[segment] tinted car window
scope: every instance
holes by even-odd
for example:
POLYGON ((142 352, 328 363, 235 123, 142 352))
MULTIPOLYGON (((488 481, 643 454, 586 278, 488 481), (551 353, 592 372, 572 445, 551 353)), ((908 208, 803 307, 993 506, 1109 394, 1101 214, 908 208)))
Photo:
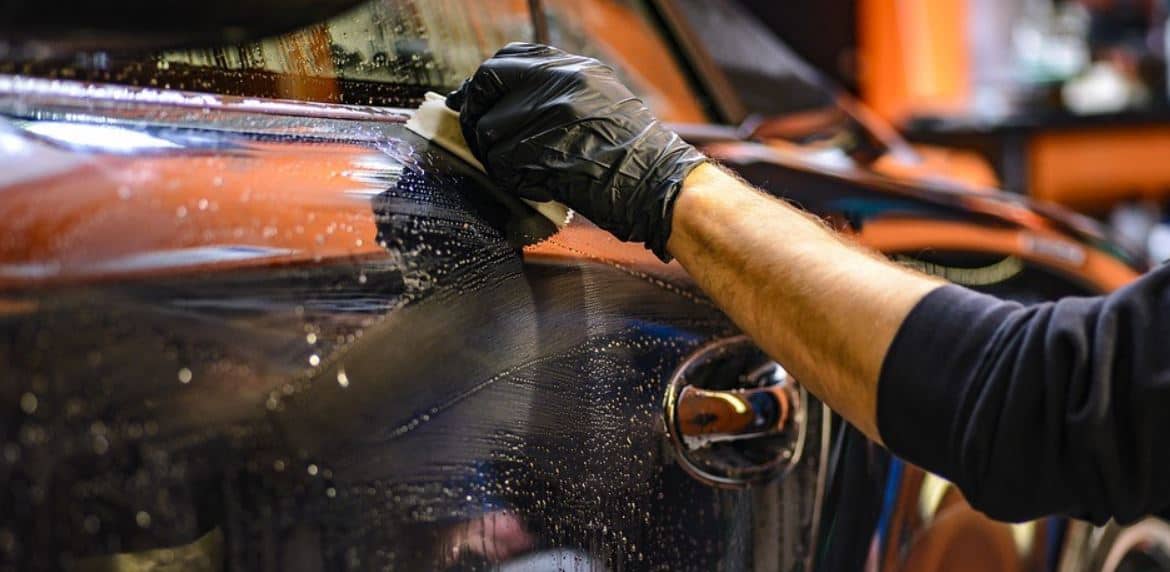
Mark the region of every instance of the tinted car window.
POLYGON ((423 92, 452 90, 484 60, 509 41, 531 40, 534 32, 525 0, 375 0, 305 29, 254 43, 197 50, 172 51, 146 56, 127 56, 101 52, 80 53, 66 61, 0 61, 0 72, 227 94, 327 102, 409 107, 417 104, 423 92))
MULTIPOLYGON (((412 108, 426 91, 446 91, 454 88, 499 48, 512 41, 531 41, 535 35, 526 0, 374 0, 321 23, 294 32, 256 42, 203 49, 174 50, 143 57, 101 52, 78 53, 65 61, 23 61, 0 58, 0 72, 234 95, 412 108)), ((644 2, 637 0, 600 0, 596 2, 553 0, 546 3, 551 43, 572 52, 594 56, 615 66, 623 79, 663 120, 699 124, 709 119, 678 58, 644 2)))
POLYGON ((808 110, 834 105, 832 93, 817 80, 816 73, 776 37, 760 22, 736 3, 724 0, 684 0, 678 3, 694 31, 742 100, 749 112, 771 116, 808 110))

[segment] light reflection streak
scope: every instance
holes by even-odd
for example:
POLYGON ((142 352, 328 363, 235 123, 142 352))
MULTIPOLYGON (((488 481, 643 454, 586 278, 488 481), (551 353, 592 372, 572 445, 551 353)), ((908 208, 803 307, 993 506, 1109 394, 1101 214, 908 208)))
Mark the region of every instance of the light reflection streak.
POLYGON ((81 147, 92 150, 123 154, 129 154, 144 151, 182 148, 179 144, 138 131, 107 125, 84 124, 60 122, 32 122, 23 126, 25 130, 66 146, 81 147))

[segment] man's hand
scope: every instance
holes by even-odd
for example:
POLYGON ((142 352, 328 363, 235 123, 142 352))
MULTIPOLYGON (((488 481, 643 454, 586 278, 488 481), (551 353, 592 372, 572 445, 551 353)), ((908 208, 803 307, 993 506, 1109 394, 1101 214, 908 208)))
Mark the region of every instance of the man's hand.
POLYGON ((885 354, 906 315, 938 282, 897 267, 842 240, 816 220, 723 171, 657 121, 644 105, 602 63, 544 46, 515 43, 503 49, 447 100, 450 107, 460 109, 463 129, 471 149, 503 187, 532 200, 560 200, 624 240, 643 240, 664 260, 673 254, 699 285, 757 344, 797 376, 801 383, 874 440, 880 440, 876 420, 877 383, 885 354))
POLYGON ((1168 507, 1170 466, 1166 461, 1169 358, 1163 344, 1170 329, 1170 270, 1159 270, 1107 298, 1080 298, 1026 308, 958 288, 894 265, 830 231, 821 221, 755 189, 704 158, 658 122, 600 63, 545 47, 513 45, 488 62, 452 101, 462 108, 468 139, 491 173, 527 197, 560 199, 623 238, 647 241, 660 255, 673 254, 696 282, 738 326, 812 392, 876 442, 885 437, 895 453, 958 484, 972 504, 996 517, 1022 520, 1053 512, 1086 514, 1099 524, 1112 517, 1128 520, 1168 507))
POLYGON ((501 186, 531 200, 559 200, 623 240, 642 241, 662 259, 670 259, 665 246, 670 236, 673 207, 686 175, 707 159, 665 126, 616 77, 614 71, 596 60, 569 54, 551 47, 529 44, 510 44, 484 63, 473 77, 448 97, 448 106, 460 112, 463 131, 471 150, 501 186))

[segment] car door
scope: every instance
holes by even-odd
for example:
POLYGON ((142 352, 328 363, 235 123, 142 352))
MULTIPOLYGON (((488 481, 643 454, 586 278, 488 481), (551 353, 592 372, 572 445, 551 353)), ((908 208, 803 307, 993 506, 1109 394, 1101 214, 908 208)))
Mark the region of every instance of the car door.
POLYGON ((750 344, 680 271, 578 219, 559 232, 524 205, 494 190, 485 177, 404 128, 405 121, 424 91, 449 89, 502 42, 532 36, 525 2, 399 1, 375 2, 303 31, 256 44, 150 55, 88 52, 62 59, 8 62, 0 82, 0 203, 6 226, 0 246, 0 441, 0 566, 10 569, 333 569, 692 570, 801 569, 813 558, 830 420, 820 404, 750 344), (768 426, 712 430, 723 419, 773 419, 768 426))

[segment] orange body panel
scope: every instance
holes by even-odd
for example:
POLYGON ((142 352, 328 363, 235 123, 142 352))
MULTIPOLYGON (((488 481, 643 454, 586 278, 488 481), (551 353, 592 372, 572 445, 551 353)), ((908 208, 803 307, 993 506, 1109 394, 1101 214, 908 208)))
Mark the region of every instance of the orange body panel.
POLYGON ((1052 131, 1035 134, 1029 144, 1029 173, 1031 193, 1035 198, 1056 202, 1076 209, 1089 211, 1106 209, 1118 200, 1144 198, 1164 198, 1170 195, 1170 163, 1167 159, 1167 151, 1170 147, 1170 127, 1155 126, 1052 131))
POLYGON ((4 189, 5 199, 0 205, 7 232, 0 242, 0 287, 70 281, 89 277, 112 278, 186 268, 205 270, 242 265, 312 262, 358 256, 384 256, 386 251, 376 244, 376 230, 367 192, 371 188, 354 177, 362 171, 362 159, 376 160, 369 149, 351 145, 295 144, 256 144, 248 153, 123 158, 101 157, 47 178, 35 178, 4 189), (197 253, 208 248, 246 252, 247 258, 222 257, 213 264, 197 253))
POLYGON ((892 572, 976 571, 993 570, 1004 572, 1039 569, 1026 561, 1026 556, 1019 550, 1009 525, 993 521, 970 507, 955 487, 947 485, 936 505, 927 511, 923 505, 924 496, 928 496, 929 487, 924 486, 927 476, 920 468, 908 466, 899 487, 899 502, 891 517, 889 542, 897 542, 897 546, 888 547, 879 569, 892 572))
POLYGON ((1054 233, 1030 230, 1001 229, 944 221, 900 220, 877 220, 866 224, 857 236, 860 241, 870 247, 886 253, 910 253, 917 250, 994 252, 1014 256, 1065 272, 1070 277, 1074 277, 1103 292, 1114 291, 1139 277, 1134 270, 1115 259, 1095 250, 1087 249, 1054 233))
POLYGON ((878 159, 871 167, 874 171, 898 180, 915 180, 928 184, 935 180, 970 185, 973 190, 992 192, 1000 186, 1000 182, 993 168, 984 158, 975 153, 939 147, 920 145, 914 145, 914 150, 921 162, 913 164, 902 161, 892 155, 886 155, 878 159))

